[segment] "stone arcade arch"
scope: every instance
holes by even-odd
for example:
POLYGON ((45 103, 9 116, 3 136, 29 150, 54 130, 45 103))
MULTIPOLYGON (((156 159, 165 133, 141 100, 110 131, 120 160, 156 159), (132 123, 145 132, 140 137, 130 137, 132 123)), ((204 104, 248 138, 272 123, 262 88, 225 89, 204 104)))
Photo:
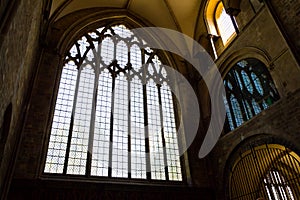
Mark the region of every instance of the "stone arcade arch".
POLYGON ((300 164, 299 149, 297 149, 293 143, 279 137, 275 137, 267 134, 259 134, 248 138, 242 142, 233 150, 228 159, 226 165, 224 181, 226 192, 226 198, 231 199, 256 199, 262 197, 266 199, 274 199, 291 200, 299 198, 300 195, 299 190, 300 186, 299 184, 300 164))

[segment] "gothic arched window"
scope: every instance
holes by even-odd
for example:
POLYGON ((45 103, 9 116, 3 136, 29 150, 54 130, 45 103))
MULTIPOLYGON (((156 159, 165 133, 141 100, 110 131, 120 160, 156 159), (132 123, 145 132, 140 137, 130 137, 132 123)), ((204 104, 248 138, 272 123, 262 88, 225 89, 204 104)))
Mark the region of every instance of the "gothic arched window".
POLYGON ((224 99, 226 110, 228 126, 230 130, 232 130, 239 126, 244 122, 250 119, 259 113, 263 110, 267 108, 280 98, 279 96, 272 79, 265 65, 260 61, 256 59, 252 58, 248 58, 240 61, 233 66, 227 74, 224 79, 224 84, 226 92, 226 96, 224 99))
POLYGON ((234 16, 230 16, 225 10, 223 2, 219 0, 208 0, 205 9, 205 19, 209 36, 209 38, 214 56, 214 60, 218 58, 219 50, 219 45, 218 38, 222 39, 223 46, 227 46, 228 43, 237 35, 238 31, 238 24, 237 24, 234 16))
MULTIPOLYGON (((218 32, 218 34, 222 39, 224 45, 234 36, 236 32, 232 20, 236 20, 235 19, 230 17, 231 16, 227 14, 225 9, 223 3, 220 1, 217 6, 215 12, 215 19, 216 25, 218 32)), ((234 22, 235 24, 235 21, 234 22)))
POLYGON ((44 173, 68 174, 91 176, 95 176, 182 181, 182 176, 175 121, 175 114, 172 93, 167 83, 168 77, 161 60, 154 50, 150 49, 144 40, 135 36, 125 25, 115 25, 100 28, 85 34, 71 47, 65 59, 59 86, 45 166, 44 173), (148 64, 146 68, 142 66, 148 64))

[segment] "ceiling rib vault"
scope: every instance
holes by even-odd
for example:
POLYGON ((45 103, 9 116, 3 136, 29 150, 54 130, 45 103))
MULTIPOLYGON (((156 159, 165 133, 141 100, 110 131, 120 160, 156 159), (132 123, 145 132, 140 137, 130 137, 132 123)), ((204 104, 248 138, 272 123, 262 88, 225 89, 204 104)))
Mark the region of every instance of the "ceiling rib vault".
POLYGON ((53 21, 56 21, 67 15, 72 13, 83 9, 94 8, 122 9, 123 10, 125 9, 148 21, 154 26, 172 29, 183 33, 193 38, 197 21, 199 14, 199 8, 202 1, 196 0, 187 0, 189 1, 176 0, 110 0, 53 0, 51 8, 50 15, 53 21))

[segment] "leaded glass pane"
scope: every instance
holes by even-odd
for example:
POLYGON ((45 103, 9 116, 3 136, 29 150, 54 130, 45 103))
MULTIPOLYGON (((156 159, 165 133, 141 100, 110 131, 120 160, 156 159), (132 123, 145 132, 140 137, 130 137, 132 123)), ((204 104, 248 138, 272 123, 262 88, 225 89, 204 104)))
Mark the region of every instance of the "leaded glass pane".
POLYGON ((224 80, 224 84, 226 91, 226 96, 224 99, 229 126, 231 130, 239 126, 244 122, 250 119, 254 116, 258 114, 263 110, 266 109, 276 101, 279 99, 279 96, 272 79, 266 67, 263 63, 258 60, 252 58, 248 58, 240 61, 235 65, 231 69, 226 76, 224 80))
POLYGON ((175 114, 172 95, 168 85, 168 76, 158 55, 149 47, 145 41, 135 37, 133 33, 123 25, 117 25, 99 28, 92 32, 86 34, 73 44, 65 58, 65 64, 63 68, 53 120, 44 172, 53 173, 126 178, 167 180, 182 181, 181 167, 175 120, 175 114))

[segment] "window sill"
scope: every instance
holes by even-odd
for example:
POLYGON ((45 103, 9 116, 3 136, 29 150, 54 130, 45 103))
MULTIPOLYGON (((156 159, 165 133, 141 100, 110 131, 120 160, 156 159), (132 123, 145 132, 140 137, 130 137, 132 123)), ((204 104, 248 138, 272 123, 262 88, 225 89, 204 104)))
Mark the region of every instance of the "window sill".
POLYGON ((48 180, 44 179, 13 179, 10 190, 9 199, 42 199, 46 200, 59 199, 126 199, 134 200, 136 199, 149 200, 161 200, 170 199, 174 200, 191 199, 199 199, 199 197, 204 197, 201 199, 215 199, 214 189, 210 187, 192 187, 181 185, 143 185, 119 183, 120 184, 83 182, 68 180, 70 179, 58 180, 48 180))
POLYGON ((137 185, 142 186, 179 186, 177 187, 187 186, 187 184, 183 181, 177 181, 157 180, 137 179, 120 178, 100 177, 94 176, 88 177, 80 175, 71 175, 51 174, 47 174, 49 173, 41 175, 40 180, 47 181, 57 181, 62 182, 66 181, 76 183, 92 183, 114 185, 121 185, 128 186, 132 185, 137 186, 137 185))

